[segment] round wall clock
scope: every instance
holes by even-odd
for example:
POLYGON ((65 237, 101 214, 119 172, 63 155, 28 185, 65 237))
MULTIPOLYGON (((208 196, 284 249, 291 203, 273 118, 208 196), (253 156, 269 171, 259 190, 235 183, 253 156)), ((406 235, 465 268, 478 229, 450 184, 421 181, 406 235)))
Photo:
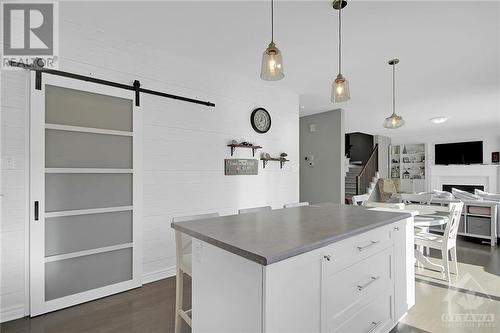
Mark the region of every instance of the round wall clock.
POLYGON ((250 118, 252 127, 256 132, 260 133, 264 133, 268 132, 271 126, 271 119, 270 115, 266 109, 262 108, 258 108, 254 110, 253 111, 250 118))

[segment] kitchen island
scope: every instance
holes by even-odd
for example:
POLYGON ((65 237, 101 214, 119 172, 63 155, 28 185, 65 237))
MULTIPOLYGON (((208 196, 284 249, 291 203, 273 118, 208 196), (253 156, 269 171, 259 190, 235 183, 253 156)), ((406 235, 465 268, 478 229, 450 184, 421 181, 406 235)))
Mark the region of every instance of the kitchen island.
POLYGON ((203 220, 173 223, 173 228, 193 237, 192 260, 192 302, 193 332, 389 332, 414 303, 413 230, 413 218, 410 213, 367 210, 362 207, 328 204, 316 205, 221 217, 203 220))

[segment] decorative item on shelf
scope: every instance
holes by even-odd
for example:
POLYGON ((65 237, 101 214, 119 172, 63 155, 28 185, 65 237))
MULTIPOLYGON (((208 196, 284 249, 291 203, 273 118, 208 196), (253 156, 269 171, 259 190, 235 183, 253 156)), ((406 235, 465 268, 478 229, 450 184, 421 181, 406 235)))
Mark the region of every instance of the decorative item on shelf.
POLYGON ((335 0, 332 4, 333 8, 338 11, 338 52, 339 50, 338 59, 338 74, 331 87, 331 101, 334 103, 344 102, 349 100, 350 98, 349 84, 347 79, 341 74, 342 68, 342 30, 341 32, 342 24, 341 17, 342 9, 347 6, 347 1, 343 0, 335 0))
POLYGON ((262 58, 261 68, 261 72, 260 76, 262 80, 271 81, 275 81, 280 80, 284 78, 283 65, 283 61, 281 52, 276 46, 274 42, 274 2, 275 1, 271 0, 271 41, 267 48, 264 52, 262 58))
POLYGON ((403 154, 407 154, 407 150, 406 146, 403 146, 403 154))
POLYGON ((492 163, 498 164, 499 162, 500 164, 500 152, 492 152, 492 163))
MULTIPOLYGON (((399 63, 399 59, 393 59, 388 62, 388 64, 392 66, 392 97, 393 95, 392 104, 393 113, 388 117, 385 120, 383 124, 384 127, 390 129, 395 129, 400 127, 404 125, 406 123, 405 122, 402 117, 397 115, 396 113, 395 90, 395 65, 399 63)), ((405 153, 403 150, 403 154, 405 153)))
POLYGON ((403 174, 402 177, 404 179, 410 179, 410 174, 408 169, 406 169, 403 174))
POLYGON ((258 133, 263 134, 269 131, 269 130, 271 126, 271 117, 269 113, 266 109, 262 108, 257 108, 252 111, 250 118, 252 128, 258 133))
POLYGON ((261 159, 263 162, 263 168, 265 168, 267 164, 268 161, 279 161, 280 163, 280 169, 282 169, 284 164, 284 163, 289 161, 289 160, 285 158, 288 156, 287 153, 281 153, 279 158, 275 158, 271 157, 269 153, 264 153, 261 155, 261 159))
POLYGON ((245 148, 252 149, 252 156, 255 156, 255 153, 257 149, 261 149, 263 147, 244 141, 240 143, 239 144, 236 140, 232 140, 230 144, 227 145, 229 148, 230 146, 231 154, 232 157, 236 148, 245 148))

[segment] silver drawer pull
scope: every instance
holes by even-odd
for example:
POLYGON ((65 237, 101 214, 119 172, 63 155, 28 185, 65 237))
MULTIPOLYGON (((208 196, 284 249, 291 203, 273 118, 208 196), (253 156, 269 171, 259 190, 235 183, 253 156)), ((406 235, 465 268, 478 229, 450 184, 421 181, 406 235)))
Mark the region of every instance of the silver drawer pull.
POLYGON ((376 322, 372 321, 371 324, 372 325, 370 329, 366 332, 369 333, 374 332, 376 328, 380 327, 378 326, 383 322, 381 321, 376 322))
POLYGON ((373 283, 379 279, 380 279, 380 276, 371 276, 369 281, 366 283, 362 285, 357 285, 358 291, 361 291, 366 288, 373 283))
POLYGON ((363 246, 357 246, 358 250, 361 251, 362 251, 380 242, 381 241, 376 240, 378 241, 374 241, 372 240, 370 244, 363 246))
POLYGON ((331 256, 329 255, 325 255, 323 256, 326 261, 330 261, 331 260, 331 256))

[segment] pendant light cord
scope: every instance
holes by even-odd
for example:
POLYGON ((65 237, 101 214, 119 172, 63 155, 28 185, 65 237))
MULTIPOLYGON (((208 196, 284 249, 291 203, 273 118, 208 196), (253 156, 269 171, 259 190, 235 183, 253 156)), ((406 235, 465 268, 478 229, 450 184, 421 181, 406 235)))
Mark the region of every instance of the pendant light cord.
POLYGON ((339 2, 339 26, 338 30, 339 34, 339 75, 342 71, 341 70, 342 63, 341 58, 342 60, 342 34, 341 30, 342 26, 341 22, 342 0, 338 0, 339 2))
POLYGON ((274 42, 274 0, 271 0, 271 41, 274 42))
POLYGON ((393 88, 392 86, 393 94, 393 115, 397 114, 395 112, 395 64, 393 64, 392 67, 392 74, 393 88))

